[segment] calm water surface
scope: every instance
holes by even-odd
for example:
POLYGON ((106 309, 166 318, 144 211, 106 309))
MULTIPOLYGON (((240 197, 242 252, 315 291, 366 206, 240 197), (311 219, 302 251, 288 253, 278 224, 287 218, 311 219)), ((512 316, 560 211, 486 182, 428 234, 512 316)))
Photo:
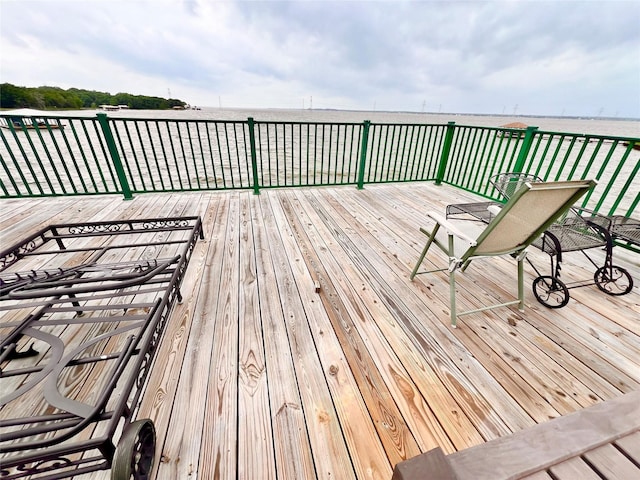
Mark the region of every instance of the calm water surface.
MULTIPOLYGON (((443 124, 453 120, 457 125, 498 127, 513 122, 519 122, 538 127, 540 130, 584 134, 606 135, 628 137, 640 137, 640 120, 622 120, 598 118, 594 119, 584 119, 551 117, 501 116, 457 114, 445 114, 394 112, 325 110, 255 109, 235 109, 203 108, 199 110, 170 111, 160 110, 126 110, 106 113, 108 116, 116 118, 154 118, 218 120, 245 120, 251 116, 257 121, 305 122, 359 123, 368 120, 377 123, 398 123, 443 124)), ((61 112, 61 115, 74 116, 72 115, 93 116, 97 111, 84 110, 79 112, 61 112)))

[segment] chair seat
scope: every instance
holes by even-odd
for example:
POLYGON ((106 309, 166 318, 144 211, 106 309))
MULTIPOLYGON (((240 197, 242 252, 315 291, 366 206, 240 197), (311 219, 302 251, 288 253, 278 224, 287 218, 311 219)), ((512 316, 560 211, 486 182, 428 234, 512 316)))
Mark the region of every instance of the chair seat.
MULTIPOLYGON (((432 212, 428 215, 437 220, 440 227, 436 234, 436 240, 442 245, 446 246, 448 242, 448 233, 451 232, 454 236, 454 246, 453 257, 460 258, 475 242, 474 240, 480 235, 486 226, 485 224, 463 220, 446 220, 432 212)), ((423 230, 425 234, 429 235, 432 232, 423 230)))

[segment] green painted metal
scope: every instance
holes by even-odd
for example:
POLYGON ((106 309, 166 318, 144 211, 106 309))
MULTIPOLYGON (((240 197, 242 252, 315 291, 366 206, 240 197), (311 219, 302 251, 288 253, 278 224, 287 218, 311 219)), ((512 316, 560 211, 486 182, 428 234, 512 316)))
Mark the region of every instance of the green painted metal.
MULTIPOLYGON (((88 186, 81 172, 82 166, 76 158, 76 154, 73 149, 67 135, 62 135, 65 147, 71 159, 73 164, 75 177, 79 180, 81 187, 81 191, 88 191, 88 186)), ((63 127, 58 119, 58 128, 62 129, 63 127)), ((60 151, 59 154, 61 158, 63 155, 60 151)), ((74 188, 75 193, 79 193, 75 188, 74 188)), ((72 129, 74 124, 70 123, 72 129)))
POLYGON ((111 156, 111 160, 117 173, 118 178, 120 182, 120 186, 125 199, 128 200, 133 198, 125 172, 109 125, 109 120, 106 114, 102 113, 97 114, 98 121, 100 125, 111 156))
MULTIPOLYGON (((453 121, 446 125, 414 124, 342 123, 257 121, 253 118, 242 121, 171 119, 109 118, 105 115, 94 117, 50 117, 51 127, 29 129, 6 122, 7 115, 0 114, 4 128, 0 132, 0 195, 5 198, 32 196, 122 194, 130 197, 138 193, 200 190, 251 189, 256 193, 265 188, 324 185, 354 185, 361 189, 368 183, 427 181, 450 184, 488 198, 499 197, 487 179, 499 172, 520 170, 551 180, 597 178, 600 184, 583 202, 589 208, 612 214, 634 215, 640 201, 634 192, 640 191, 638 178, 640 154, 632 145, 640 140, 634 138, 541 131, 535 126, 525 130, 457 125, 453 121)), ((29 118, 26 123, 33 126, 35 119, 29 118)))
MULTIPOLYGON (((27 135, 26 138, 40 170, 40 172, 45 172, 46 170, 34 143, 30 135, 27 135)), ((49 193, 54 194, 56 193, 53 185, 49 176, 50 175, 44 175, 45 182, 46 182, 49 189, 49 193)), ((22 130, 25 132, 27 132, 26 128, 23 123, 22 130)), ((26 163, 29 163, 28 159, 26 163)))
MULTIPOLYGON (((10 171, 16 171, 18 174, 22 183, 25 187, 29 196, 33 195, 29 182, 26 179, 23 169, 19 164, 16 156, 11 148, 1 129, 0 133, 4 145, 12 161, 14 168, 10 171)), ((21 191, 13 175, 9 174, 8 178, 13 187, 16 192, 21 191)), ((0 156, 3 168, 5 172, 9 172, 10 168, 4 163, 4 158, 0 156)), ((12 122, 8 122, 8 127, 15 138, 16 136, 12 122)), ((21 145, 18 142, 18 146, 24 158, 25 156, 21 145)), ((40 189, 40 193, 42 193, 39 183, 35 185, 40 189)), ((26 165, 30 168, 30 162, 26 161, 26 165)), ((4 195, 9 196, 8 192, 4 195)), ((4 181, 3 186, 4 188, 4 181)))
POLYGON ((258 175, 257 156, 256 152, 255 137, 255 123, 253 118, 249 116, 248 121, 249 134, 250 146, 250 151, 252 168, 253 180, 253 186, 254 194, 258 195, 260 192, 260 183, 258 175))
POLYGON ((538 128, 537 126, 528 126, 525 131, 524 138, 522 142, 516 163, 513 168, 513 172, 520 173, 524 171, 523 168, 527 158, 533 141, 534 135, 538 128))
POLYGON ((107 158, 103 143, 98 128, 100 126, 93 122, 89 125, 94 129, 90 132, 87 128, 87 124, 82 121, 83 132, 85 139, 91 139, 93 133, 98 140, 88 142, 90 152, 91 152, 93 163, 95 164, 97 173, 100 177, 102 187, 104 188, 105 192, 110 192, 109 186, 109 180, 105 175, 104 169, 110 174, 110 178, 114 185, 114 189, 117 193, 117 189, 114 175, 111 167, 111 163, 104 161, 104 168, 99 158, 107 158), (99 157, 95 147, 96 143, 100 148, 103 157, 99 157))
POLYGON ((67 191, 67 186, 70 186, 73 192, 78 193, 72 181, 68 182, 65 180, 71 180, 69 170, 66 162, 55 162, 52 153, 52 149, 48 148, 42 133, 44 129, 49 133, 55 151, 61 157, 61 152, 50 127, 47 122, 45 129, 38 128, 35 117, 32 120, 35 131, 39 139, 47 158, 49 164, 58 182, 59 186, 64 196, 65 195, 72 192, 67 191), (59 165, 66 175, 66 179, 63 179, 63 172, 59 171, 59 165))
POLYGON ((453 122, 448 122, 444 144, 442 149, 435 184, 440 185, 444 179, 447 168, 447 164, 455 131, 455 122, 451 121, 453 122))
POLYGON ((367 155, 367 150, 369 134, 371 123, 369 120, 364 120, 362 128, 362 136, 360 152, 360 161, 358 170, 358 174, 357 189, 363 189, 367 155))

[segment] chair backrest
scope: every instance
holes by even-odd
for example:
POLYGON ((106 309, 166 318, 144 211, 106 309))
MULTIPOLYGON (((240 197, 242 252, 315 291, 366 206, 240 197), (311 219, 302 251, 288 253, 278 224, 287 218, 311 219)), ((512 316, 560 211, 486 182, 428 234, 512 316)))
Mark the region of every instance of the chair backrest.
POLYGON ((506 200, 510 199, 525 183, 542 182, 541 178, 533 174, 514 172, 509 172, 505 173, 501 173, 490 178, 489 182, 504 196, 506 200))
POLYGON ((477 256, 485 256, 498 255, 518 252, 527 247, 557 219, 571 207, 579 198, 596 185, 594 180, 576 180, 573 181, 525 183, 509 200, 476 240, 476 245, 467 250, 461 260, 465 260, 477 256))

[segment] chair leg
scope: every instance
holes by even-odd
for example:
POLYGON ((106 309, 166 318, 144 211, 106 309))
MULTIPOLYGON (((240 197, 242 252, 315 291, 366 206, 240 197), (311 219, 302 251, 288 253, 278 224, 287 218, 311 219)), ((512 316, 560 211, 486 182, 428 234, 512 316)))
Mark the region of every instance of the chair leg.
MULTIPOLYGON (((436 224, 432 232, 429 236, 428 240, 414 268, 410 276, 410 280, 413 280, 416 275, 418 270, 435 238, 437 232, 440 226, 439 224, 436 224)), ((427 233, 422 229, 420 230, 424 233, 427 233)))
POLYGON ((457 317, 456 308, 456 296, 455 292, 456 284, 456 273, 454 269, 453 271, 449 272, 450 299, 450 311, 451 327, 456 328, 457 317))
POLYGON ((454 236, 450 234, 448 236, 449 262, 450 267, 449 270, 450 302, 450 309, 451 327, 456 328, 457 317, 456 306, 456 287, 455 283, 456 279, 456 270, 455 266, 451 268, 454 255, 454 236))
POLYGON ((524 255, 520 254, 518 257, 517 265, 518 271, 518 299, 519 301, 518 308, 520 312, 524 312, 524 270, 523 266, 524 262, 524 255))

